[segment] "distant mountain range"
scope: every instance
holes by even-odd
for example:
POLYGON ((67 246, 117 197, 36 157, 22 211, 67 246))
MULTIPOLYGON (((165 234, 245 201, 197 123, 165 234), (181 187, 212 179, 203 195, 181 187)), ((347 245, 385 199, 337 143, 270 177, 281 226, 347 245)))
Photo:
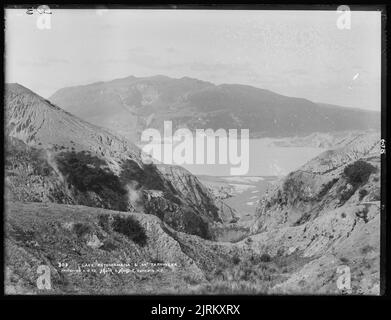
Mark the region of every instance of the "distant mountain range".
POLYGON ((306 99, 283 96, 267 90, 239 84, 227 84, 219 85, 187 77, 175 79, 164 76, 158 76, 139 78, 131 76, 126 78, 80 86, 63 88, 54 93, 49 99, 53 103, 87 121, 115 131, 135 141, 139 140, 141 131, 150 127, 162 129, 164 120, 173 120, 174 129, 181 127, 205 129, 250 129, 250 137, 282 137, 303 136, 317 132, 334 132, 339 131, 376 129, 380 128, 380 113, 376 112, 312 102, 306 99))

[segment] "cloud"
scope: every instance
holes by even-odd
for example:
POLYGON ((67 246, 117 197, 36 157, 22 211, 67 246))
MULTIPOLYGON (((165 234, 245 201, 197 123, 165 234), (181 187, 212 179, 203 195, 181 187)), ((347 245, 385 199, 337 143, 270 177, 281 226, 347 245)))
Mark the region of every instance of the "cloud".
POLYGON ((170 54, 178 52, 177 49, 176 49, 172 47, 168 47, 167 49, 166 47, 166 52, 170 54))
POLYGON ((295 76, 308 76, 311 74, 308 71, 302 68, 293 68, 295 69, 291 69, 286 72, 286 75, 295 76))

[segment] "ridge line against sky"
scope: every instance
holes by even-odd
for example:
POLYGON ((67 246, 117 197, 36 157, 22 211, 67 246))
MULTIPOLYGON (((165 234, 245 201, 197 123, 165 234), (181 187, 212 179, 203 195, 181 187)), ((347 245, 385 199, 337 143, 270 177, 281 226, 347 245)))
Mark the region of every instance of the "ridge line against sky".
POLYGON ((18 82, 44 97, 48 97, 61 88, 117 79, 135 75, 145 77, 160 74, 175 78, 190 77, 217 84, 242 84, 264 89, 286 96, 303 98, 313 101, 369 110, 380 111, 381 91, 380 79, 381 69, 381 12, 351 12, 351 30, 341 30, 336 27, 337 11, 243 11, 209 10, 201 12, 196 10, 53 10, 50 30, 41 30, 36 27, 36 16, 26 14, 25 10, 5 9, 5 82, 18 82))

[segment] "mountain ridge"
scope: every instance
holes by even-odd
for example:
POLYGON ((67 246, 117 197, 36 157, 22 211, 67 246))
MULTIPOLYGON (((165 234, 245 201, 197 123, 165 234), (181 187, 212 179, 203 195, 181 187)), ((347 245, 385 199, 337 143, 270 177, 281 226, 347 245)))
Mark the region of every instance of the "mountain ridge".
POLYGON ((92 84, 62 88, 48 98, 52 102, 88 121, 113 130, 128 137, 133 141, 138 141, 142 131, 149 127, 162 129, 164 120, 172 120, 175 128, 185 127, 191 130, 200 129, 250 129, 250 137, 285 137, 298 135, 302 136, 317 132, 328 132, 348 130, 366 130, 380 127, 380 116, 379 112, 322 103, 316 103, 304 98, 285 96, 268 90, 240 84, 216 84, 188 77, 172 78, 162 75, 138 78, 133 76, 92 84))
MULTIPOLYGON (((186 76, 176 78, 164 75, 156 74, 158 75, 150 76, 139 77, 132 75, 128 76, 105 81, 98 81, 90 83, 84 84, 75 85, 67 86, 60 88, 55 91, 45 99, 49 99, 59 92, 63 90, 72 89, 82 87, 86 87, 121 81, 131 79, 135 81, 139 80, 143 80, 163 78, 167 80, 186 80, 208 84, 212 86, 221 87, 227 86, 227 87, 232 85, 253 88, 264 91, 266 93, 271 93, 279 96, 296 99, 300 99, 312 102, 321 106, 341 108, 352 110, 357 110, 361 111, 379 113, 379 111, 366 109, 366 108, 353 107, 331 103, 324 102, 320 101, 314 101, 308 98, 299 97, 295 96, 282 94, 268 89, 262 88, 252 85, 233 83, 224 83, 216 84, 210 81, 203 80, 192 77, 186 76)), ((8 83, 11 84, 15 84, 22 85, 17 83, 8 83)))

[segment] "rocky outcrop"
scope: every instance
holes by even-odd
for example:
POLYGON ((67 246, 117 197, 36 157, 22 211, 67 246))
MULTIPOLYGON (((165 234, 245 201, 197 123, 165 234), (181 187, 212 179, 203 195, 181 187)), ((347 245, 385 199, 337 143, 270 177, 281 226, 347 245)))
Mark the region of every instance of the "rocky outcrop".
POLYGON ((253 232, 266 231, 278 227, 300 225, 321 215, 346 204, 354 204, 363 201, 378 201, 380 197, 380 154, 378 148, 380 136, 376 133, 359 135, 343 146, 337 149, 326 151, 306 164, 296 171, 291 173, 261 199, 257 211, 258 218, 252 229, 253 232), (365 180, 353 184, 344 172, 344 168, 358 160, 362 160, 374 169, 365 180))
POLYGON ((193 175, 187 170, 179 166, 170 166, 162 164, 157 166, 158 168, 172 184, 181 196, 187 200, 195 210, 201 210, 204 216, 209 217, 212 221, 223 222, 229 222, 236 217, 235 211, 209 191, 209 189, 202 184, 197 177, 193 175))
MULTIPOLYGON (((283 147, 309 147, 327 149, 334 149, 344 145, 348 143, 359 136, 363 134, 362 130, 360 131, 350 130, 348 131, 340 131, 322 132, 318 132, 312 133, 308 135, 302 136, 287 137, 278 139, 270 139, 270 146, 283 147)), ((372 131, 368 130, 368 134, 372 131)), ((376 131, 376 129, 373 130, 376 131)))
POLYGON ((379 157, 380 151, 380 135, 378 131, 366 131, 357 133, 351 137, 347 137, 338 143, 334 148, 324 152, 305 164, 301 169, 302 171, 309 172, 316 174, 323 174, 338 170, 340 168, 348 163, 352 162, 361 158, 370 157, 379 157))
POLYGON ((289 294, 309 294, 314 292, 326 294, 380 294, 380 153, 378 148, 379 136, 375 133, 371 134, 367 133, 356 137, 339 148, 325 152, 312 160, 296 171, 291 173, 262 199, 257 210, 258 216, 252 230, 254 235, 240 242, 241 246, 249 248, 259 253, 266 252, 276 259, 283 257, 295 263, 301 259, 308 259, 305 263, 283 281, 273 287, 270 292, 289 294), (350 289, 345 292, 336 286, 341 268, 349 272, 350 289))
POLYGON ((343 293, 358 294, 372 294, 376 295, 380 293, 380 201, 346 206, 332 210, 313 220, 298 226, 290 226, 278 228, 252 236, 239 244, 245 247, 250 248, 259 253, 267 253, 274 257, 282 257, 296 261, 307 259, 306 263, 273 288, 271 292, 281 294, 311 294, 315 292, 321 294, 339 294, 343 293), (347 267, 351 280, 349 292, 342 292, 337 285, 337 280, 340 275, 339 270, 347 267))

